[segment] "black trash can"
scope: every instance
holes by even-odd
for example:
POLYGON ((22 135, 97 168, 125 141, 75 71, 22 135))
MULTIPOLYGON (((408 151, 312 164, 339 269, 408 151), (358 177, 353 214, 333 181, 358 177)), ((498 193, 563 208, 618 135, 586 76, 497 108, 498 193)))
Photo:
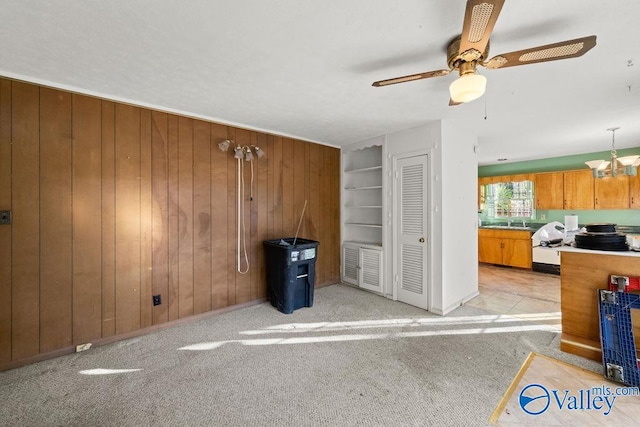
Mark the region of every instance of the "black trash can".
POLYGON ((315 264, 319 242, 305 239, 297 238, 294 244, 294 238, 284 238, 282 239, 267 240, 263 242, 265 254, 268 296, 271 304, 284 314, 291 314, 294 310, 304 307, 313 307, 315 276, 315 264))

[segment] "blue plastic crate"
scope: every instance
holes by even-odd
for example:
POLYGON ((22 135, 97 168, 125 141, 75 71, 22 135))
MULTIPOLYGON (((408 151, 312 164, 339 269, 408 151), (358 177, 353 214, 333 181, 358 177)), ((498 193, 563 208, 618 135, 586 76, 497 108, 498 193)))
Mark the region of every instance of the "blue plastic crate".
POLYGON ((640 309, 640 295, 623 292, 604 290, 598 290, 601 345, 605 378, 631 386, 640 387, 640 371, 638 363, 630 309, 640 309))

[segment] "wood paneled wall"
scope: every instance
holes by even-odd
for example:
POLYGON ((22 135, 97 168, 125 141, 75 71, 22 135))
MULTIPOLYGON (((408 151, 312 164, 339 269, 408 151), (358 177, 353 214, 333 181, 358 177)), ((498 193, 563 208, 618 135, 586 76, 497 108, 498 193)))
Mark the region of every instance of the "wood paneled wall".
POLYGON ((339 281, 339 149, 208 122, 0 78, 0 210, 13 210, 13 224, 0 226, 0 367, 93 340, 112 337, 213 310, 267 297, 262 240, 293 236, 305 201, 309 201, 299 236, 320 241, 316 269, 316 286, 339 281), (216 145, 227 137, 242 145, 253 144, 265 149, 266 157, 254 162, 253 198, 250 194, 251 171, 249 162, 244 162, 246 239, 251 268, 245 276, 236 272, 236 221, 237 163, 231 152, 221 152, 216 145), (160 293, 163 304, 154 307, 151 298, 160 293))

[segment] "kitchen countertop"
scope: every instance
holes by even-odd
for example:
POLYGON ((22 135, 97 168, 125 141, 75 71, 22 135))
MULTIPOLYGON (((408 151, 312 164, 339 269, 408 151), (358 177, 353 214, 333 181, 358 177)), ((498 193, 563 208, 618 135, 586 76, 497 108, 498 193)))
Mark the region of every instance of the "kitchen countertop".
POLYGON ((571 246, 560 246, 558 247, 548 248, 563 252, 568 252, 590 254, 596 254, 618 256, 636 257, 640 258, 640 252, 632 251, 612 251, 594 250, 578 248, 571 246))
POLYGON ((533 232, 534 231, 538 228, 518 226, 496 225, 482 225, 477 228, 484 229, 498 229, 503 230, 524 231, 529 231, 533 232))
MULTIPOLYGON (((513 222, 514 225, 509 226, 503 222, 494 223, 488 222, 478 226, 478 228, 483 229, 497 229, 521 231, 528 231, 535 232, 547 223, 526 222, 527 226, 525 227, 521 226, 522 222, 514 221, 513 222)), ((627 234, 640 234, 640 226, 616 225, 616 232, 627 234)), ((586 225, 583 224, 578 226, 582 229, 586 225)))

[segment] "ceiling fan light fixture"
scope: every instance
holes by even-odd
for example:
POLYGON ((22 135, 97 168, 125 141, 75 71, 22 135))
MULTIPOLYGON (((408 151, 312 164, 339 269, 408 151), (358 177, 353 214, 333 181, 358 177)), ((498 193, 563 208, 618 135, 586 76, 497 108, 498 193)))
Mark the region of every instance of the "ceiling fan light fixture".
POLYGON ((474 72, 470 73, 462 74, 459 78, 452 82, 449 88, 451 99, 456 102, 464 103, 472 101, 480 97, 485 93, 486 87, 486 77, 474 72))

